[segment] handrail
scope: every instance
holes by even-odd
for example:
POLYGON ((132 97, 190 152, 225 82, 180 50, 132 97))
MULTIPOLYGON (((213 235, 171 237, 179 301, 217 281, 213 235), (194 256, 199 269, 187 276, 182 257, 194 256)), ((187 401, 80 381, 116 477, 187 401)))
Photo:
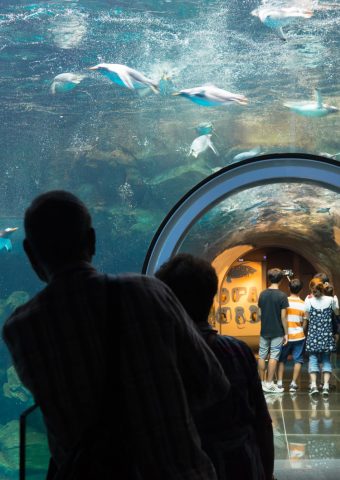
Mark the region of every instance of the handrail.
POLYGON ((48 442, 48 437, 46 427, 41 410, 38 405, 34 404, 20 415, 19 426, 19 480, 44 480, 49 467, 50 457, 50 452, 48 442))
POLYGON ((23 412, 20 416, 20 421, 19 444, 19 480, 26 480, 26 441, 25 443, 26 437, 26 422, 27 416, 31 414, 35 410, 39 407, 36 403, 23 412))

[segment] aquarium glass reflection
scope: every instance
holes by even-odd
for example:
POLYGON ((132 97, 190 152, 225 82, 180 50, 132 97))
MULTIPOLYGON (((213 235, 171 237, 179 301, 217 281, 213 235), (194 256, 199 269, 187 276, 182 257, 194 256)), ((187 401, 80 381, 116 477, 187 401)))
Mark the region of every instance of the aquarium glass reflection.
MULTIPOLYGON (((31 270, 22 250, 24 209, 37 194, 50 189, 67 189, 80 196, 90 208, 98 235, 98 245, 95 263, 99 269, 113 272, 140 271, 149 244, 162 219, 182 195, 207 176, 225 166, 257 155, 281 152, 305 152, 339 159, 340 145, 338 136, 340 116, 339 67, 339 1, 323 2, 304 0, 289 1, 213 0, 133 0, 128 1, 64 0, 54 1, 0 0, 0 161, 1 171, 0 194, 0 325, 13 310, 33 295, 41 286, 31 270)), ((17 417, 32 401, 16 376, 4 344, 0 340, 0 479, 17 478, 18 468, 17 417)), ((265 195, 259 190, 251 204, 248 191, 237 194, 239 217, 230 209, 228 218, 234 232, 260 228, 275 217, 275 205, 269 206, 273 193, 268 186, 265 195)), ((327 191, 323 191, 317 205, 307 199, 316 195, 309 185, 301 185, 299 195, 310 208, 328 209, 330 204, 327 191)), ((284 226, 285 212, 275 224, 279 228, 294 228, 306 228, 301 216, 310 218, 303 208, 289 214, 289 227, 284 226)), ((330 211, 316 212, 316 222, 325 221, 330 229, 335 216, 330 211)), ((294 194, 286 184, 286 195, 294 194)))
POLYGON ((340 191, 336 192, 312 183, 278 182, 249 188, 233 194, 203 214, 193 227, 188 232, 179 250, 206 257, 208 261, 213 261, 224 252, 237 246, 248 245, 248 250, 265 246, 280 246, 296 252, 303 256, 315 266, 330 272, 335 284, 340 281, 340 219, 339 215, 340 207, 340 191))

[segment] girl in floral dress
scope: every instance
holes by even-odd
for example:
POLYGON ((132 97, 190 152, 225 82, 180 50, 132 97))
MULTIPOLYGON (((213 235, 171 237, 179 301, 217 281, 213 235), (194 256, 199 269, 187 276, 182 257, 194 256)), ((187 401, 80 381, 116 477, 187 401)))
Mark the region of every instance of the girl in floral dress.
POLYGON ((332 368, 330 359, 331 353, 336 350, 336 345, 332 327, 332 310, 338 315, 338 310, 334 297, 325 296, 324 285, 319 278, 313 278, 310 283, 311 296, 306 297, 305 304, 306 316, 308 323, 308 330, 306 344, 306 350, 309 354, 309 371, 311 383, 309 392, 313 395, 318 393, 317 383, 317 375, 320 370, 320 364, 322 364, 323 387, 322 394, 327 397, 329 393, 329 382, 332 372, 332 368))

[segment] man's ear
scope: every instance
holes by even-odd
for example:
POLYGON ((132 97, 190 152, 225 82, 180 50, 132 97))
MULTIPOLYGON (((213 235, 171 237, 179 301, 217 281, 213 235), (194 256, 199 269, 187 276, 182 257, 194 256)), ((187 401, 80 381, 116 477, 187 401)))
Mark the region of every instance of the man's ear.
POLYGON ((27 239, 25 238, 23 242, 23 247, 26 254, 30 262, 33 269, 37 275, 40 279, 41 280, 45 282, 48 282, 48 276, 45 271, 43 267, 38 260, 31 247, 27 239))

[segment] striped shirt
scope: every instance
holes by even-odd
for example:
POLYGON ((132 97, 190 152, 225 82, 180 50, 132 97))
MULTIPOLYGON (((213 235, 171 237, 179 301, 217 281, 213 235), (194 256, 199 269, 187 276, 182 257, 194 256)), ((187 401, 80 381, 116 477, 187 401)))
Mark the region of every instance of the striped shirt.
POLYGON ((288 296, 289 306, 287 309, 288 336, 289 343, 290 342, 302 340, 305 338, 303 327, 303 320, 305 312, 305 302, 298 297, 288 296))
MULTIPOLYGON (((143 478, 157 478, 169 480, 215 480, 216 476, 210 461, 202 450, 191 412, 196 413, 225 399, 229 391, 229 383, 216 359, 169 288, 157 279, 139 275, 112 277, 100 274, 88 264, 84 262, 54 276, 51 282, 30 301, 16 310, 4 324, 3 337, 11 353, 18 374, 23 384, 30 390, 43 413, 48 432, 52 456, 59 466, 70 451, 88 429, 101 425, 103 429, 110 420, 116 446, 105 443, 109 466, 113 470, 109 478, 126 478, 117 474, 118 461, 128 465, 133 459, 143 478), (123 451, 132 453, 128 462, 122 462, 123 451), (119 409, 116 402, 123 398, 119 409)), ((102 435, 92 436, 99 443, 102 435)))

